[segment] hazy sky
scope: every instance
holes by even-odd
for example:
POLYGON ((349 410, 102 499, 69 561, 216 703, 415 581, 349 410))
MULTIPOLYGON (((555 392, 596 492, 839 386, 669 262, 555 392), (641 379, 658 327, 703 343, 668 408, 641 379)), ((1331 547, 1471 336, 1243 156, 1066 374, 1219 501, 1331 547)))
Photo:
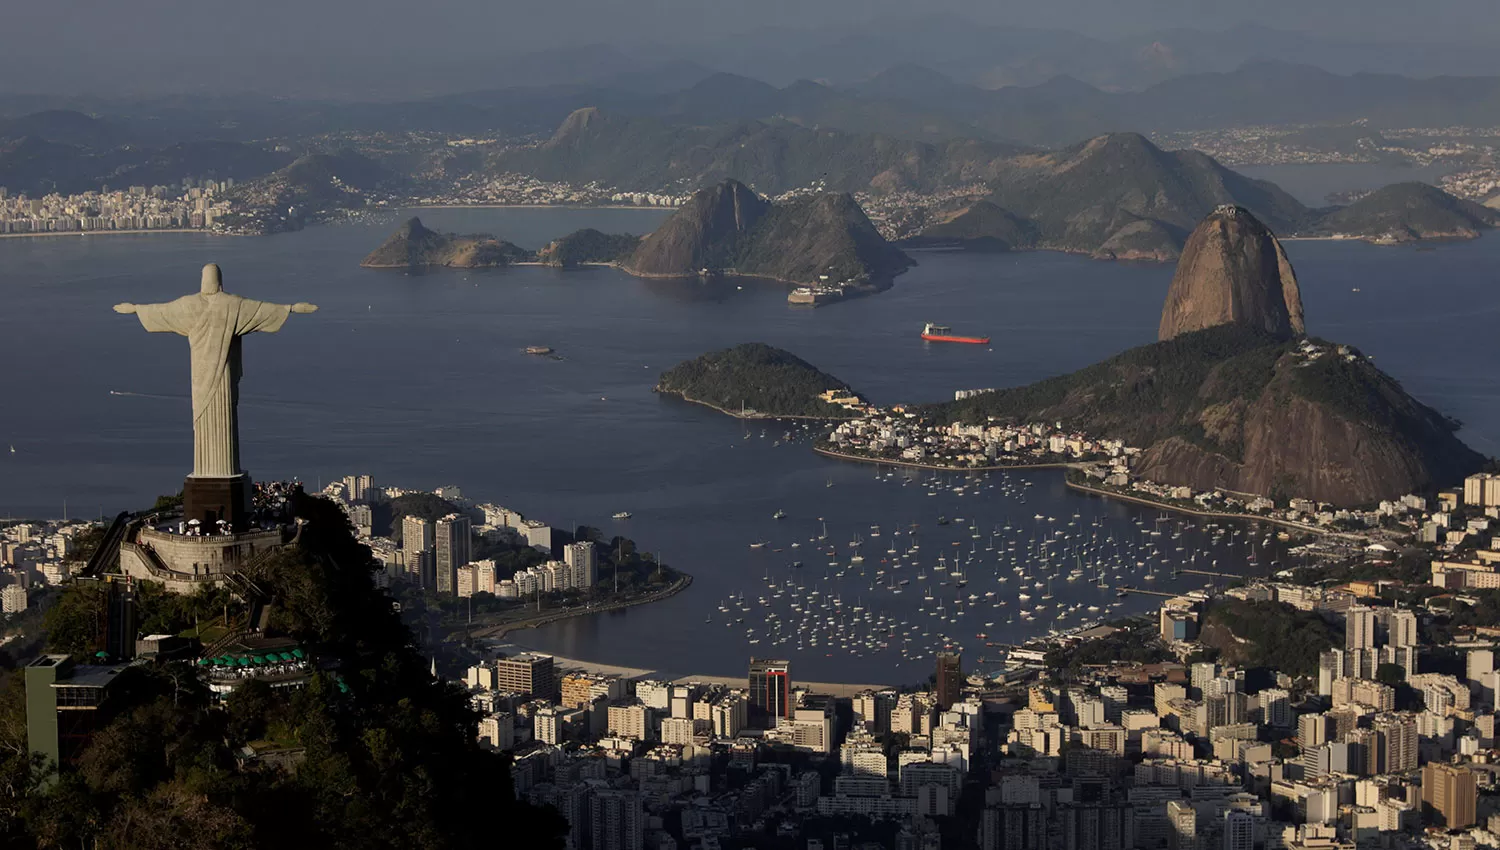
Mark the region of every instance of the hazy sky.
POLYGON ((1277 28, 1368 39, 1487 40, 1500 34, 1500 4, 1495 0, 1025 0, 730 0, 549 0, 540 3, 505 0, 87 0, 9 1, 0 35, 0 51, 73 63, 90 63, 96 58, 168 52, 196 57, 220 51, 226 58, 274 54, 359 54, 390 49, 409 54, 474 53, 600 41, 643 42, 719 36, 760 27, 825 28, 855 20, 949 11, 986 23, 1065 28, 1106 36, 1179 26, 1219 28, 1246 21, 1277 28))
MULTIPOLYGON (((61 95, 256 92, 273 95, 367 99, 396 98, 494 86, 532 74, 518 85, 602 78, 567 74, 599 58, 597 52, 570 50, 606 42, 624 51, 632 62, 688 58, 700 65, 775 80, 775 66, 822 55, 818 46, 841 37, 857 46, 815 73, 827 79, 852 66, 841 59, 852 55, 863 69, 874 69, 899 46, 916 51, 905 61, 941 63, 947 31, 969 37, 968 55, 983 51, 983 32, 954 18, 989 26, 1062 28, 1106 39, 1124 39, 1170 28, 1224 29, 1244 22, 1341 41, 1433 43, 1418 64, 1385 63, 1383 52, 1366 50, 1352 69, 1416 73, 1500 73, 1488 46, 1500 40, 1500 0, 916 0, 452 0, 0 0, 7 6, 0 29, 0 93, 61 95), (758 33, 738 55, 736 63, 721 49, 742 33, 758 33), (912 18, 927 18, 926 36, 919 50, 908 36, 912 18), (882 35, 886 46, 872 43, 869 57, 856 52, 871 32, 882 35), (515 61, 536 51, 550 51, 552 64, 515 61), (1449 61, 1450 54, 1479 58, 1478 65, 1449 61), (758 65, 757 57, 780 50, 782 56, 758 65), (948 20, 947 30, 929 25, 934 17, 948 20), (1455 42, 1472 46, 1467 52, 1449 50, 1455 42)), ((1290 60, 1319 63, 1318 49, 1290 60)), ((997 46, 994 62, 1004 65, 1006 49, 997 46)))

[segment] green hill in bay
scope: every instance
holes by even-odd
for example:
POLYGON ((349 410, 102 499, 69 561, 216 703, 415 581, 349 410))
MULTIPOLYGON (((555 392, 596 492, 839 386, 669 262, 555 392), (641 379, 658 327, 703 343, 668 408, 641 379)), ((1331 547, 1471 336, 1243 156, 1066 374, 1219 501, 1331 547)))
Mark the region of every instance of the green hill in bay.
POLYGON ((787 351, 761 343, 747 343, 686 361, 662 374, 654 391, 679 396, 687 400, 707 405, 738 417, 743 409, 749 417, 793 417, 846 418, 852 415, 844 408, 821 400, 819 396, 828 390, 850 390, 846 383, 821 371, 787 351))
POLYGON ((565 267, 594 263, 612 263, 620 261, 629 256, 640 243, 641 237, 629 234, 607 234, 592 228, 586 228, 574 232, 551 242, 537 254, 538 261, 550 265, 565 267))

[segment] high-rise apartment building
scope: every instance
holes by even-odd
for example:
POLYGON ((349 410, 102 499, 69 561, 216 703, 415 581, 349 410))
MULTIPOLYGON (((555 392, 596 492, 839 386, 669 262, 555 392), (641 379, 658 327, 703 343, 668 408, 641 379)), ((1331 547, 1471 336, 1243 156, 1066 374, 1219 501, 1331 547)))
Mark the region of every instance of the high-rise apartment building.
POLYGON ((768 726, 774 726, 776 720, 792 718, 793 709, 791 698, 791 684, 788 661, 783 659, 762 659, 752 658, 749 665, 748 682, 751 710, 765 719, 768 726))
POLYGON ((1268 688, 1262 690, 1258 695, 1263 723, 1274 728, 1289 728, 1294 724, 1295 713, 1292 709, 1289 691, 1277 688, 1268 688))
POLYGON ((557 695, 557 682, 553 657, 528 653, 498 659, 495 663, 495 690, 508 691, 551 699, 557 695))
POLYGON ((1362 649, 1373 649, 1375 645, 1375 610, 1364 606, 1351 606, 1346 612, 1346 651, 1362 649))
POLYGON ((1473 772, 1466 766, 1441 763, 1427 763, 1422 770, 1422 798, 1424 815, 1437 825, 1450 830, 1468 827, 1476 823, 1477 785, 1473 772))
POLYGON ((471 561, 471 523, 467 516, 455 513, 440 518, 435 525, 434 560, 435 579, 434 590, 442 594, 455 594, 457 589, 456 580, 457 569, 471 561))
POLYGON ((1199 850, 1199 841, 1196 812, 1190 801, 1172 800, 1167 803, 1167 818, 1169 823, 1168 846, 1171 850, 1199 850))
POLYGON ((1415 612, 1408 609, 1398 609, 1391 612, 1389 617, 1388 638, 1387 645, 1394 647, 1414 647, 1418 645, 1418 621, 1415 612))
POLYGON ((644 842, 644 826, 645 816, 639 792, 622 790, 596 791, 589 800, 590 828, 590 850, 641 850, 644 842))
POLYGON ((434 542, 433 524, 424 518, 408 515, 402 519, 402 546, 403 560, 408 580, 419 587, 428 588, 432 587, 432 553, 434 542))
POLYGON ((594 543, 589 541, 577 541, 566 546, 564 550, 564 561, 572 574, 572 586, 579 589, 588 589, 593 587, 597 581, 597 549, 594 543))
POLYGON ((1225 812, 1223 824, 1223 850, 1254 850, 1254 816, 1245 811, 1231 810, 1225 812))
POLYGON ((963 680, 960 654, 956 652, 938 652, 936 662, 936 694, 939 711, 945 711, 960 699, 963 680))
POLYGON ((1376 716, 1371 727, 1375 737, 1374 771, 1378 773, 1399 773, 1414 770, 1418 767, 1418 730, 1415 718, 1408 714, 1384 714, 1376 716))
POLYGON ((1477 473, 1466 478, 1464 484, 1464 501, 1466 505, 1481 507, 1489 507, 1500 506, 1500 475, 1489 473, 1477 473))

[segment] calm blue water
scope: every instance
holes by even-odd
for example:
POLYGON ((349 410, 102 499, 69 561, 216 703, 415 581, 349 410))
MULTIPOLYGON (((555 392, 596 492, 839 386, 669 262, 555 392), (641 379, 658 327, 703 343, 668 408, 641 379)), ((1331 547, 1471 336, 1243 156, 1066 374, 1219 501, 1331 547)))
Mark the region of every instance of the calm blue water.
POLYGON ((1374 190, 1391 183, 1410 182, 1423 182, 1436 185, 1440 177, 1456 169, 1451 165, 1407 166, 1373 163, 1345 163, 1341 164, 1297 164, 1238 166, 1233 169, 1252 178, 1274 181, 1303 203, 1312 207, 1321 207, 1330 205, 1328 194, 1358 190, 1374 190))
MULTIPOLYGON (((649 392, 661 370, 708 350, 752 340, 785 347, 882 402, 947 399, 958 388, 1017 384, 1077 368, 1153 338, 1171 267, 1104 263, 1051 253, 993 257, 929 253, 887 293, 814 311, 789 309, 777 284, 641 281, 605 268, 563 272, 538 268, 416 274, 358 269, 357 263, 394 225, 323 228, 261 239, 176 235, 0 240, 0 352, 8 387, 0 412, 0 471, 0 512, 29 515, 90 514, 140 506, 179 487, 191 459, 186 344, 176 336, 146 334, 135 319, 110 312, 115 301, 161 301, 195 290, 201 263, 221 262, 228 290, 252 297, 319 303, 320 313, 293 317, 280 334, 247 339, 241 409, 244 464, 257 478, 300 477, 311 484, 358 471, 400 486, 460 485, 473 497, 503 503, 560 525, 587 523, 621 530, 697 577, 692 590, 661 604, 512 636, 527 646, 614 663, 732 676, 752 651, 789 655, 803 679, 890 681, 925 677, 930 662, 904 660, 897 648, 869 652, 761 642, 743 632, 770 611, 793 615, 765 584, 792 578, 791 560, 805 561, 796 580, 814 586, 828 559, 810 550, 823 516, 845 562, 852 535, 919 524, 924 567, 943 549, 971 548, 965 525, 935 526, 938 514, 1003 527, 1022 550, 1061 529, 1066 574, 1088 541, 1171 560, 1176 547, 1138 537, 1156 514, 1071 495, 1055 473, 1021 474, 963 494, 875 478, 874 468, 822 460, 801 444, 777 446, 733 419, 649 392), (923 345, 915 334, 927 319, 995 337, 993 347, 923 345), (754 612, 727 626, 719 602, 742 590, 754 612), (555 362, 519 353, 526 344, 549 344, 566 358, 555 362), (636 516, 622 525, 607 518, 621 509, 636 516), (748 549, 759 538, 784 551, 748 549)), ((1467 423, 1464 438, 1484 452, 1500 455, 1500 343, 1493 331, 1500 306, 1500 237, 1426 250, 1312 241, 1286 245, 1302 281, 1310 332, 1363 348, 1421 399, 1467 423)), ((976 556, 965 591, 934 585, 936 595, 990 598, 991 608, 948 621, 921 612, 921 593, 872 590, 872 575, 829 578, 828 591, 903 624, 927 623, 908 648, 913 656, 945 634, 975 658, 985 641, 1013 640, 1044 629, 1040 622, 1006 624, 994 599, 1016 600, 1016 579, 999 584, 993 554, 976 556)), ((530 247, 582 226, 644 232, 661 216, 643 211, 431 210, 422 216, 434 228, 493 232, 530 247)), ((1238 570, 1247 548, 1187 533, 1204 558, 1238 570)), ((1059 581, 1055 602, 1106 605, 1114 593, 1059 581)), ((1155 583, 1186 588, 1205 582, 1163 575, 1155 583)), ((887 547, 864 547, 870 573, 887 547)), ((1120 611, 1145 610, 1152 601, 1135 596, 1120 611)))

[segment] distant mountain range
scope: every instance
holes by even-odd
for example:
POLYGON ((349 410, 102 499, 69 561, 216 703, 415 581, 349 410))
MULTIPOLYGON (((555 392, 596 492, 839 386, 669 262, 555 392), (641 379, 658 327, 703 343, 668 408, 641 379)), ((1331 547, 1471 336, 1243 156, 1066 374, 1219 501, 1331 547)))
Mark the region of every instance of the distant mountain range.
POLYGON ((1409 239, 1472 236, 1495 220, 1491 212, 1432 188, 1378 193, 1351 211, 1312 210, 1272 183, 1248 178, 1195 151, 1164 151, 1136 133, 1102 135, 1055 152, 1038 152, 992 142, 967 141, 933 144, 779 124, 756 123, 687 128, 639 118, 614 118, 592 108, 572 114, 546 143, 498 155, 487 166, 496 172, 515 171, 550 180, 594 181, 630 189, 691 188, 725 180, 740 181, 770 195, 816 182, 835 192, 933 190, 982 181, 995 188, 985 201, 956 210, 907 242, 911 248, 946 246, 1008 250, 1036 248, 1089 254, 1104 259, 1173 260, 1195 224, 1219 205, 1241 206, 1282 234, 1338 234, 1378 240, 1397 230, 1409 239))
MULTIPOLYGON (((102 187, 121 188, 133 185, 178 185, 185 177, 246 180, 259 177, 290 163, 292 155, 252 144, 218 141, 185 142, 162 147, 122 147, 97 150, 73 144, 50 141, 35 134, 6 138, 6 128, 0 125, 0 184, 15 194, 24 193, 35 197, 52 192, 73 193, 97 190, 102 187)), ((83 140, 91 135, 85 129, 58 121, 56 135, 83 140)), ((38 122, 5 122, 26 124, 28 131, 39 130, 38 122)))
POLYGON ((33 135, 52 141, 99 146, 124 139, 153 144, 209 139, 246 141, 330 133, 421 130, 479 135, 549 133, 575 110, 594 107, 615 118, 649 119, 675 126, 720 126, 748 122, 779 123, 928 142, 965 138, 1054 147, 1106 132, 1130 131, 1147 133, 1245 126, 1366 122, 1371 134, 1387 127, 1500 126, 1500 76, 1419 78, 1369 73, 1339 75, 1311 65, 1254 59, 1227 68, 1176 75, 1136 91, 1105 90, 1060 70, 1024 84, 988 89, 919 64, 894 64, 840 85, 798 79, 779 87, 746 76, 681 67, 645 88, 622 77, 587 83, 509 87, 395 102, 342 103, 241 97, 102 101, 96 98, 0 98, 0 120, 24 118, 32 126, 9 130, 0 122, 0 138, 33 135), (98 116, 102 126, 88 129, 55 115, 44 122, 30 112, 69 109, 98 116))
POLYGON ((856 191, 875 187, 928 189, 996 176, 993 165, 1024 150, 1015 146, 971 140, 925 143, 878 135, 814 129, 784 121, 749 121, 711 125, 681 125, 650 118, 619 117, 591 107, 573 112, 547 141, 535 147, 504 152, 487 162, 489 172, 519 172, 547 180, 600 183, 624 188, 656 191, 666 187, 691 190, 727 179, 736 179, 770 195, 819 183, 833 191, 856 191))

